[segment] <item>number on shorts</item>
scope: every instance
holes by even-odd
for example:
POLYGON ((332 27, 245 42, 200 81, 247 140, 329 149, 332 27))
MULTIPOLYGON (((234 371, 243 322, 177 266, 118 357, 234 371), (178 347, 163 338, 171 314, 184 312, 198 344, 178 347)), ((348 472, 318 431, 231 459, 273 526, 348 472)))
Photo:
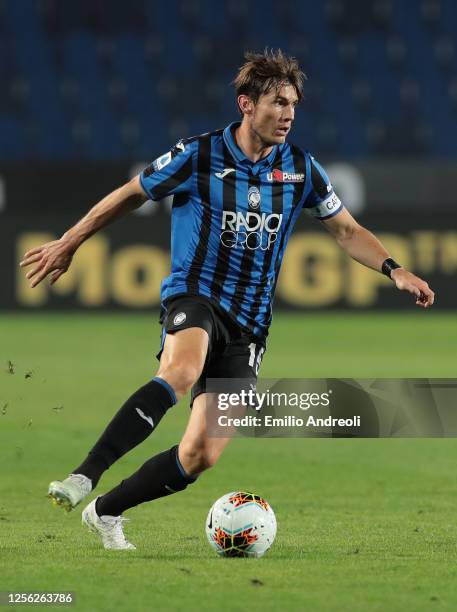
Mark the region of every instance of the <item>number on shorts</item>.
POLYGON ((255 374, 257 375, 259 370, 262 358, 265 349, 262 345, 257 346, 254 342, 249 345, 250 355, 249 362, 249 366, 254 368, 255 374), (256 351, 257 347, 259 349, 257 355, 256 359, 256 351))

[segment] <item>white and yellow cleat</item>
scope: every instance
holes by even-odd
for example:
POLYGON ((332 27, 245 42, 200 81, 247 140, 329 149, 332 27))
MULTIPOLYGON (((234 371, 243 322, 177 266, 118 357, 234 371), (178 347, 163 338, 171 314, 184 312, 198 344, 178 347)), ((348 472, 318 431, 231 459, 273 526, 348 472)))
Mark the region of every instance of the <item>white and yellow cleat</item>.
POLYGON ((82 474, 69 474, 71 475, 62 481, 52 481, 49 486, 48 491, 48 496, 52 501, 53 505, 62 507, 68 512, 74 509, 80 502, 80 501, 90 493, 92 489, 92 483, 89 478, 82 474))
POLYGON ((89 503, 82 513, 82 523, 86 525, 90 531, 100 536, 105 549, 118 550, 133 550, 137 547, 128 542, 123 532, 122 523, 130 520, 122 516, 114 516, 104 515, 100 517, 97 515, 95 506, 97 498, 89 503))

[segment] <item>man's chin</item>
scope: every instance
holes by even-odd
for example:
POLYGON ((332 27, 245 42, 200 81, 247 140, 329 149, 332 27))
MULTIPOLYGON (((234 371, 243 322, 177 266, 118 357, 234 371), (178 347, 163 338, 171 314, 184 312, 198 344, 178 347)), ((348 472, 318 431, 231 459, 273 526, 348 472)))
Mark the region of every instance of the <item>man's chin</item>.
POLYGON ((269 139, 265 141, 267 145, 274 146, 272 145, 283 144, 287 138, 287 134, 283 134, 279 135, 280 134, 276 134, 269 137, 269 139))

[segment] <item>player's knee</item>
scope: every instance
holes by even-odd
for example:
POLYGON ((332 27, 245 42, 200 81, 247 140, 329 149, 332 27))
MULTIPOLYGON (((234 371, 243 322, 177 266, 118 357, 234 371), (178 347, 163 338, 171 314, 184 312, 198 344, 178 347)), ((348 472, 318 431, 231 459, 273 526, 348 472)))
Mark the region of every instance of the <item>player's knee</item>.
POLYGON ((172 387, 178 397, 181 397, 188 393, 200 376, 200 372, 198 368, 191 363, 187 363, 182 361, 172 363, 165 368, 159 371, 158 376, 165 379, 172 387))

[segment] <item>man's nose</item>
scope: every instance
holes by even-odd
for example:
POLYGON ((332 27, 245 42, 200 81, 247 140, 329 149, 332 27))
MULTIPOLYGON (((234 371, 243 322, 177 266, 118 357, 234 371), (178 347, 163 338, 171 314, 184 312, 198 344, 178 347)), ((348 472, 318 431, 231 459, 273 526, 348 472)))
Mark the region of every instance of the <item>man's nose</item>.
POLYGON ((288 121, 293 121, 294 119, 295 110, 293 105, 288 105, 290 106, 286 107, 283 116, 283 120, 288 121))

